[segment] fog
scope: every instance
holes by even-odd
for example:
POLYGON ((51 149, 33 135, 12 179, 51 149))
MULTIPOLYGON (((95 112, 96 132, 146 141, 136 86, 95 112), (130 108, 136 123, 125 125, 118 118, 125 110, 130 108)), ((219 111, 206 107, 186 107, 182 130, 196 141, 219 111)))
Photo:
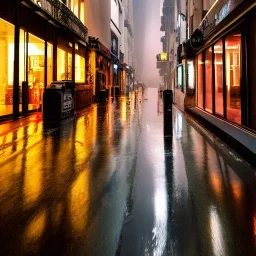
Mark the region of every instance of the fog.
POLYGON ((160 0, 134 0, 134 19, 135 41, 136 67, 136 75, 137 79, 142 80, 149 87, 158 87, 161 80, 158 71, 156 68, 156 55, 161 52, 162 48, 161 44, 160 39, 163 34, 160 30, 160 0))

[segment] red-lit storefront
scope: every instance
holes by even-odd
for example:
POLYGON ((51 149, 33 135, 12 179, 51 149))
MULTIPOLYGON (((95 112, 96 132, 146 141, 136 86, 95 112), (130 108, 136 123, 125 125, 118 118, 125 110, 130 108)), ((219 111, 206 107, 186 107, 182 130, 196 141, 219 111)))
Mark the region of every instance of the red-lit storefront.
POLYGON ((239 0, 234 0, 224 1, 217 2, 203 20, 199 28, 202 31, 204 39, 204 45, 197 51, 195 61, 195 79, 196 83, 195 98, 195 102, 196 108, 189 108, 188 111, 207 123, 216 130, 221 131, 228 135, 240 143, 247 149, 251 159, 256 155, 256 77, 256 5, 255 1, 249 0, 245 1, 239 0))

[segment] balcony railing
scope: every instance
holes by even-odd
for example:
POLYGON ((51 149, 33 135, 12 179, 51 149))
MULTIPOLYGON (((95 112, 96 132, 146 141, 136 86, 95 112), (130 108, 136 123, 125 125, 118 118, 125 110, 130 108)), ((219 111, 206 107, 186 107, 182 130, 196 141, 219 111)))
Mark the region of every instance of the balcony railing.
POLYGON ((28 0, 28 2, 32 2, 56 20, 63 25, 67 27, 77 34, 83 39, 87 42, 88 36, 88 29, 71 10, 64 4, 58 0, 28 0))

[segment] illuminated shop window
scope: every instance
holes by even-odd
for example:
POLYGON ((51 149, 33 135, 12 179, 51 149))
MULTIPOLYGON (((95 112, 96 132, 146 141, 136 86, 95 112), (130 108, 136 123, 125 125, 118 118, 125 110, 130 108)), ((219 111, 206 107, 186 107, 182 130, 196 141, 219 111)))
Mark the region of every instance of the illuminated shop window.
POLYGON ((48 86, 52 83, 53 77, 53 45, 51 43, 47 43, 47 86, 48 86))
POLYGON ((204 85, 203 79, 204 81, 203 75, 204 63, 203 59, 203 55, 204 54, 200 53, 197 58, 197 106, 201 108, 203 108, 203 83, 204 85))
POLYGON ((44 89, 44 77, 45 65, 44 61, 45 57, 45 42, 42 40, 33 35, 29 34, 28 49, 28 96, 29 110, 38 108, 38 104, 41 104, 42 100, 42 97, 44 89))
POLYGON ((75 82, 82 83, 86 82, 85 81, 85 58, 81 57, 81 56, 76 54, 75 57, 75 82))
POLYGON ((72 78, 72 55, 71 53, 61 49, 58 46, 57 51, 57 80, 71 80, 72 78))
POLYGON ((241 87, 240 83, 241 69, 240 65, 241 61, 241 53, 240 55, 241 47, 241 34, 235 34, 228 36, 225 40, 225 45, 226 67, 226 94, 227 110, 226 108, 227 114, 227 119, 241 125, 241 87))
POLYGON ((205 52, 205 110, 211 113, 212 113, 212 50, 210 46, 205 52))
POLYGON ((214 59, 215 79, 215 113, 222 116, 224 115, 224 105, 223 100, 224 102, 223 93, 223 45, 222 40, 219 40, 214 46, 214 59))
POLYGON ((13 110, 13 78, 14 74, 13 73, 14 51, 14 26, 11 24, 1 19, 0 20, 0 60, 1 58, 0 65, 0 116, 10 114, 12 114, 13 110))

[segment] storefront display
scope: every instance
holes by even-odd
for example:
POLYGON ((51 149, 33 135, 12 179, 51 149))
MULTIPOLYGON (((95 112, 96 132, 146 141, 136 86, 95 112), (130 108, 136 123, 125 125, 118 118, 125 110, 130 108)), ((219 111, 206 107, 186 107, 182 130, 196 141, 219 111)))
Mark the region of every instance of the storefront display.
POLYGON ((0 67, 0 116, 12 114, 13 110, 13 70, 14 48, 14 26, 2 19, 0 19, 0 60, 1 58, 0 67))

